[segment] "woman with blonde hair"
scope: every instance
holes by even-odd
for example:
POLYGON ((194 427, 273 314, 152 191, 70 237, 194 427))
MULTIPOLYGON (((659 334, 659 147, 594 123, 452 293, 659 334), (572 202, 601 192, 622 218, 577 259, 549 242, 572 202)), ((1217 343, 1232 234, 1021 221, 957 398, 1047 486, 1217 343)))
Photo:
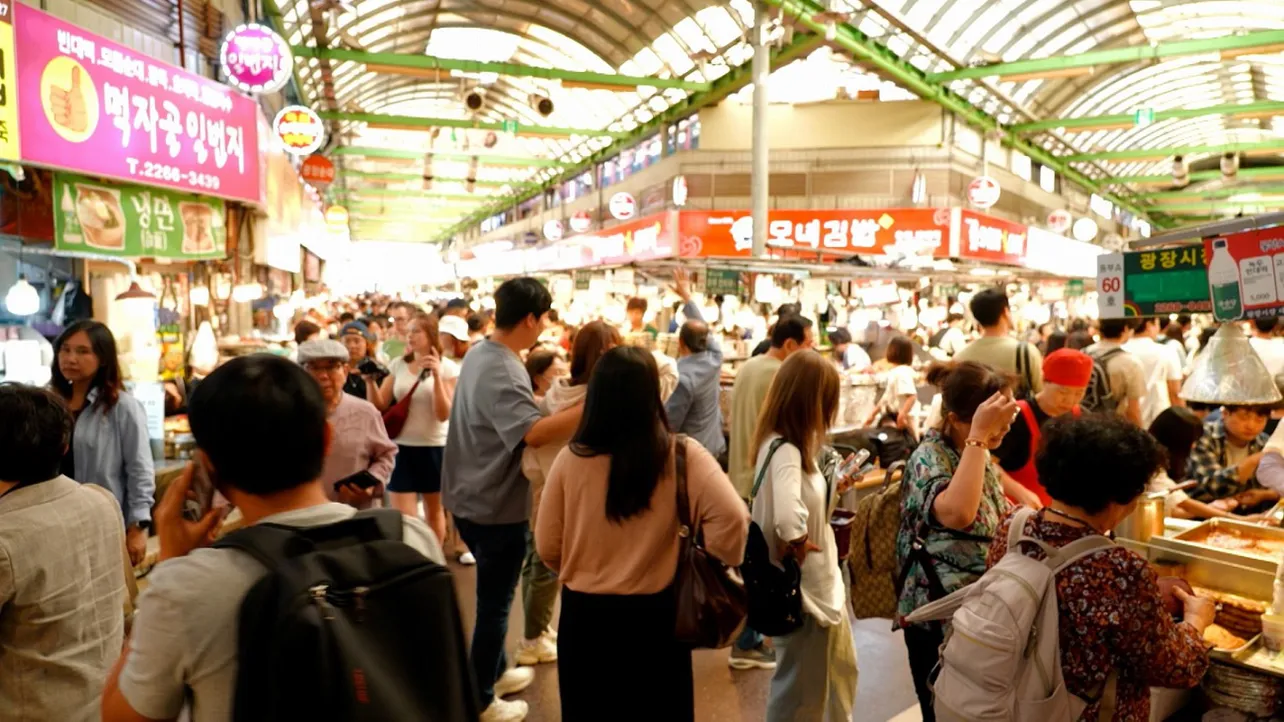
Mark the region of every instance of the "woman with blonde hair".
POLYGON ((390 363, 389 374, 379 387, 375 404, 383 412, 408 396, 412 397, 407 418, 399 435, 393 439, 398 448, 395 466, 387 486, 393 506, 408 516, 419 516, 419 496, 423 499, 423 518, 440 540, 444 539, 446 528, 445 514, 441 501, 441 469, 455 387, 460 368, 456 362, 443 357, 436 316, 421 313, 413 317, 407 325, 405 354, 390 363))
POLYGON ((851 719, 857 684, 856 656, 846 609, 846 590, 840 575, 837 544, 828 520, 840 490, 833 487, 815 461, 839 409, 840 379, 834 364, 815 352, 793 353, 777 371, 760 414, 752 448, 757 448, 753 520, 761 527, 775 564, 788 554, 798 562, 801 571, 804 623, 797 631, 773 639, 777 652, 777 666, 771 683, 767 714, 767 722, 819 722, 851 719))

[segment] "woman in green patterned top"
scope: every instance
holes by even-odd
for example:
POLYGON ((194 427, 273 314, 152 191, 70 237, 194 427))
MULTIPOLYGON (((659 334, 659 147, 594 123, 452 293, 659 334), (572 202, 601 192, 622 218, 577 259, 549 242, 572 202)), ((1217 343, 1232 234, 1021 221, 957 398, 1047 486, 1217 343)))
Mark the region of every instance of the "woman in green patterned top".
POLYGON ((940 389, 942 400, 942 428, 930 430, 907 462, 902 481, 902 522, 897 538, 897 553, 904 580, 900 589, 896 625, 903 628, 912 672, 924 722, 934 722, 929 676, 937 662, 943 635, 940 625, 905 625, 902 618, 919 607, 974 582, 984 571, 990 539, 1009 508, 999 470, 990 460, 990 451, 999 445, 1019 410, 1012 396, 1013 379, 989 366, 972 362, 933 365, 926 380, 940 389))

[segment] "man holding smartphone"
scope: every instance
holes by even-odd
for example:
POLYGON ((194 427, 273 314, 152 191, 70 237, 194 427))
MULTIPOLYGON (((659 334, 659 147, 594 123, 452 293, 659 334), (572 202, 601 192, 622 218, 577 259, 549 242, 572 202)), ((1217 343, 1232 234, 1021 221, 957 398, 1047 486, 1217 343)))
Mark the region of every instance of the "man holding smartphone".
POLYGON ((383 488, 393 469, 398 447, 388 438, 380 413, 372 404, 342 391, 347 375, 348 351, 342 343, 332 340, 315 340, 301 344, 298 350, 298 361, 318 383, 327 406, 328 420, 333 430, 333 440, 322 471, 321 480, 327 495, 332 499, 361 509, 368 508, 375 497, 382 497, 383 488))

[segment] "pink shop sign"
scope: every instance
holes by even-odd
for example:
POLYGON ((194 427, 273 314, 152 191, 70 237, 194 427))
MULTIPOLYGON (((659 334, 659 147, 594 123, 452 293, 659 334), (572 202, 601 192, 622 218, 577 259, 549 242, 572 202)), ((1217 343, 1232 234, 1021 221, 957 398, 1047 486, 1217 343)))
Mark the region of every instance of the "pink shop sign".
POLYGON ((252 203, 261 203, 256 103, 225 85, 150 58, 25 5, 14 4, 22 162, 85 174, 164 187, 252 203))

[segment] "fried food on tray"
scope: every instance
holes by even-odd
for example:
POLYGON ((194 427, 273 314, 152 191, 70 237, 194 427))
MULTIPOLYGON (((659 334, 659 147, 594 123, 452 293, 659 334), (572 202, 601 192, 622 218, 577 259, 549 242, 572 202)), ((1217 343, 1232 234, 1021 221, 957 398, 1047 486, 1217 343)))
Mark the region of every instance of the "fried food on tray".
POLYGON ((1244 646, 1248 640, 1236 636, 1224 628, 1217 624, 1212 624, 1206 628, 1203 635, 1206 642, 1212 644, 1215 648, 1225 650, 1233 650, 1244 646))

